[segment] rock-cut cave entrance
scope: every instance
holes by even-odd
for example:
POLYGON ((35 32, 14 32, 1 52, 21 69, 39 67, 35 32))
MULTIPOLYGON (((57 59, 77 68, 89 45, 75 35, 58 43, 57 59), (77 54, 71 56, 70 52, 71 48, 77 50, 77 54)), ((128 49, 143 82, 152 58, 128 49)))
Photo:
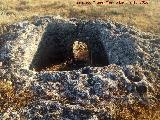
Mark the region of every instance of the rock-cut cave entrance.
POLYGON ((70 32, 65 33, 66 31, 67 30, 63 30, 63 34, 59 35, 60 32, 59 31, 55 31, 47 30, 39 44, 37 51, 34 57, 30 66, 30 69, 33 70, 33 69, 36 71, 65 71, 76 70, 82 68, 86 66, 92 66, 97 67, 104 66, 108 65, 108 61, 106 55, 106 51, 105 53, 104 47, 101 43, 101 42, 93 40, 82 40, 74 38, 73 36, 68 33, 70 32), (70 36, 71 37, 66 37, 66 35, 70 36))

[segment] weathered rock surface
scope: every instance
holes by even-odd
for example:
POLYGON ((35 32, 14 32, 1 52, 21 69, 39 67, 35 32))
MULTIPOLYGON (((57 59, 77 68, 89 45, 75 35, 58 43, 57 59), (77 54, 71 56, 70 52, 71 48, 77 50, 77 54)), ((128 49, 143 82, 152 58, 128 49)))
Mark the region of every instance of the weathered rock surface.
POLYGON ((28 103, 25 107, 21 108, 15 112, 11 107, 5 112, 0 114, 0 118, 4 119, 8 118, 12 119, 26 119, 51 120, 55 119, 70 120, 99 120, 122 119, 120 116, 120 112, 126 107, 133 106, 137 103, 143 106, 153 106, 159 99, 160 84, 159 83, 160 73, 159 69, 160 65, 160 37, 141 32, 132 27, 128 27, 117 23, 112 23, 110 20, 105 22, 100 20, 94 21, 88 21, 73 19, 65 20, 61 18, 51 17, 43 17, 41 18, 34 18, 31 22, 25 21, 8 26, 10 31, 7 33, 0 36, 0 41, 3 41, 0 45, 0 60, 2 63, 2 67, 0 70, 0 78, 2 79, 11 80, 13 84, 17 87, 17 91, 23 89, 28 89, 33 92, 35 97, 32 102, 28 103), (58 60, 64 58, 64 60, 71 56, 72 47, 71 47, 75 40, 83 42, 87 44, 89 49, 92 61, 92 64, 72 71, 46 71, 42 69, 58 60), (41 69, 41 71, 37 72, 33 69, 41 69))

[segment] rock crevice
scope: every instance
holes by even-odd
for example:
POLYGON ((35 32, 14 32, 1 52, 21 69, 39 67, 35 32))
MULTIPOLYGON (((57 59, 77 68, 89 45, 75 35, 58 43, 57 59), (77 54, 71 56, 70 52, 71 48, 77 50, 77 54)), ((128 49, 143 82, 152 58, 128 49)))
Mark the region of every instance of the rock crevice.
POLYGON ((12 119, 19 119, 21 115, 26 119, 63 119, 94 120, 121 119, 119 118, 127 119, 127 115, 136 118, 143 118, 143 114, 149 109, 142 111, 140 115, 132 114, 135 104, 141 106, 150 108, 153 105, 158 101, 157 96, 159 96, 159 68, 160 52, 158 52, 160 48, 159 42, 160 38, 156 36, 138 31, 134 28, 123 25, 118 23, 114 23, 110 21, 105 21, 97 20, 93 21, 72 19, 67 19, 52 17, 39 17, 41 18, 36 18, 31 21, 26 21, 14 24, 9 26, 10 30, 7 34, 0 35, 0 40, 4 40, 2 44, 0 44, 0 61, 2 64, 2 68, 0 68, 0 77, 4 80, 9 80, 18 87, 16 91, 26 89, 33 92, 35 97, 33 100, 24 107, 19 109, 15 112, 10 108, 3 113, 0 113, 0 118, 5 118, 7 114, 12 119), (127 114, 125 117, 122 111, 127 114))

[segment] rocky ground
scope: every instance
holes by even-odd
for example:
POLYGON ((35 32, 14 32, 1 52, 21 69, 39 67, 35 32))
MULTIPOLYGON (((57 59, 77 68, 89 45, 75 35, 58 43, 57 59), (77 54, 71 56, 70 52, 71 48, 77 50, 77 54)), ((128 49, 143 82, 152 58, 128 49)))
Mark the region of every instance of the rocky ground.
MULTIPOLYGON (((24 21, 7 26, 8 32, 7 32, 0 36, 0 60, 1 64, 0 73, 0 77, 1 81, 7 81, 14 86, 14 94, 18 96, 21 91, 29 91, 29 93, 25 99, 30 99, 23 107, 7 106, 5 109, 1 108, 0 119, 4 120, 8 119, 15 120, 19 119, 44 120, 100 120, 129 119, 160 119, 160 108, 159 104, 160 96, 159 92, 160 88, 159 80, 160 76, 160 37, 147 33, 142 32, 133 27, 129 27, 121 24, 108 21, 95 20, 95 21, 71 19, 66 19, 55 17, 34 17, 32 21, 24 21), (74 63, 76 70, 72 65, 72 70, 63 69, 59 71, 46 70, 46 68, 52 66, 52 64, 59 64, 68 59, 72 58, 72 44, 76 41, 85 42, 89 48, 90 60, 89 64, 85 64, 77 67, 78 63, 74 63)), ((4 95, 0 93, 1 101, 4 95)))

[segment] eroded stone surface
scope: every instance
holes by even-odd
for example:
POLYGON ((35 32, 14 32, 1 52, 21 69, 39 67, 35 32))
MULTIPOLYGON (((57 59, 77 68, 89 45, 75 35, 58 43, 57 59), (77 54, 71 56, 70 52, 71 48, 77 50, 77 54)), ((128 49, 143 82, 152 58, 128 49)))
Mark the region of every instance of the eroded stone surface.
POLYGON ((24 89, 28 89, 34 93, 35 97, 33 101, 23 108, 16 111, 16 112, 10 108, 5 113, 1 113, 0 116, 3 120, 8 117, 12 119, 51 119, 92 120, 96 120, 118 119, 118 115, 114 113, 122 108, 119 107, 133 105, 137 102, 145 106, 150 106, 158 100, 159 90, 159 84, 160 50, 160 39, 156 36, 141 32, 135 29, 116 23, 100 21, 101 20, 93 21, 84 21, 71 19, 69 20, 65 20, 60 18, 50 17, 44 17, 42 18, 35 18, 32 22, 24 21, 10 26, 10 32, 0 36, 0 40, 4 42, 0 47, 0 60, 2 63, 2 67, 0 70, 0 77, 3 79, 10 80, 17 86, 17 90, 24 89), (70 47, 75 39, 86 43, 93 55, 93 62, 97 63, 100 59, 104 59, 99 62, 105 62, 108 64, 102 64, 105 66, 97 67, 89 66, 83 67, 77 70, 67 71, 45 71, 37 72, 30 68, 35 66, 39 63, 47 64, 44 62, 49 58, 46 58, 45 51, 41 51, 41 49, 48 49, 48 53, 53 57, 50 59, 56 59, 55 53, 60 51, 64 54, 63 57, 69 55, 70 47), (62 46, 62 50, 56 51, 50 51, 55 48, 57 48, 56 44, 58 41, 62 46), (44 53, 44 57, 42 53, 39 55, 40 52, 44 53), (52 47, 49 49, 46 47, 52 47), (36 60, 38 58, 40 62, 36 60))

